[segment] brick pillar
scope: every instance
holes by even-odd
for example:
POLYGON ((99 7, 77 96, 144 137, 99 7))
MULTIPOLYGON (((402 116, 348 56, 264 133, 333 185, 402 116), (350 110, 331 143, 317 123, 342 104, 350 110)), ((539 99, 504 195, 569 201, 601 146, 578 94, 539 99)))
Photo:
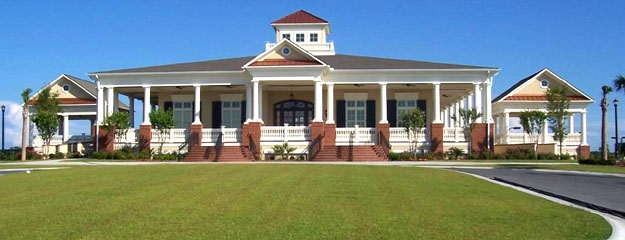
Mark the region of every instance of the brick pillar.
POLYGON ((196 146, 201 146, 202 138, 202 133, 203 125, 201 124, 191 124, 190 128, 190 132, 189 149, 190 149, 196 146))
POLYGON ((241 141, 241 145, 245 147, 249 147, 250 142, 248 136, 250 134, 249 131, 249 125, 248 123, 244 123, 241 128, 242 134, 241 133, 242 138, 241 141))
MULTIPOLYGON (((381 135, 385 137, 387 141, 389 140, 390 136, 390 124, 388 123, 378 123, 377 126, 377 130, 379 134, 377 135, 379 136, 381 135)), ((379 145, 380 141, 378 138, 378 143, 379 145)))
POLYGON ((494 153, 494 141, 495 125, 496 124, 492 123, 490 124, 489 125, 489 130, 490 128, 489 134, 490 152, 493 153, 494 153))
POLYGON ((324 123, 322 122, 311 122, 310 125, 310 127, 311 141, 313 141, 319 137, 321 136, 322 138, 321 142, 321 146, 324 146, 323 141, 325 140, 323 139, 324 133, 324 123))
POLYGON ((328 123, 324 124, 324 141, 323 139, 324 146, 335 146, 336 144, 336 124, 332 123, 333 124, 326 124, 328 123))
POLYGON ((142 125, 144 124, 140 125, 140 129, 139 133, 140 135, 139 140, 139 144, 140 150, 149 149, 151 149, 150 143, 151 143, 152 136, 151 135, 151 125, 142 125))
POLYGON ((248 145, 251 149, 255 149, 258 153, 262 155, 261 152, 260 137, 261 139, 261 129, 262 123, 258 122, 249 122, 247 128, 247 136, 242 137, 244 138, 248 138, 246 140, 248 145))
POLYGON ((99 127, 98 142, 98 151, 107 152, 113 152, 114 150, 114 144, 115 138, 114 133, 111 132, 110 135, 108 130, 107 130, 101 126, 99 127))
POLYGON ((430 135, 431 133, 430 140, 430 151, 433 152, 444 152, 443 145, 443 132, 444 124, 442 123, 432 123, 430 129, 430 135))
POLYGON ((490 143, 492 146, 493 136, 493 130, 494 130, 492 125, 491 123, 490 130, 490 136, 487 136, 488 132, 487 133, 487 128, 489 127, 487 123, 474 123, 474 125, 472 133, 472 141, 471 152, 474 153, 484 152, 489 150, 488 147, 488 143, 487 141, 489 137, 490 139, 490 143))
POLYGON ((590 157, 590 147, 587 145, 580 145, 577 150, 578 158, 579 159, 589 159, 590 157))

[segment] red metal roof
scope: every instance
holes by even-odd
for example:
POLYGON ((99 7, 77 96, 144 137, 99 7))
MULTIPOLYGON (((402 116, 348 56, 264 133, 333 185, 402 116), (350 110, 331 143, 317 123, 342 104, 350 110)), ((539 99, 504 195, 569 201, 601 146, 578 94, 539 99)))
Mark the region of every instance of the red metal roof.
MULTIPOLYGON (((84 104, 96 104, 96 100, 94 99, 89 99, 71 98, 58 98, 59 104, 67 105, 84 104)), ((37 105, 37 104, 36 100, 30 100, 29 103, 31 105, 37 105)))
POLYGON ((303 10, 299 10, 286 16, 272 22, 272 24, 279 24, 298 23, 328 23, 327 21, 312 14, 303 10))
MULTIPOLYGON (((505 99, 505 101, 547 101, 547 97, 545 96, 530 96, 525 95, 521 96, 510 96, 505 99)), ((571 101, 579 101, 590 100, 586 98, 581 96, 567 96, 567 99, 571 101)))
POLYGON ((266 59, 268 60, 254 62, 249 66, 280 66, 299 65, 322 65, 319 62, 310 60, 294 60, 274 59, 266 59))

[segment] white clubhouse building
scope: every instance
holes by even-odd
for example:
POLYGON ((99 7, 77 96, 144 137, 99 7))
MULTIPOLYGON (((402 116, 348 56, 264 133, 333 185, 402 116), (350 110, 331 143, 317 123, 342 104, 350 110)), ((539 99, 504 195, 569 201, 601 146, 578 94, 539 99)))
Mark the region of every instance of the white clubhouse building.
MULTIPOLYGON (((253 56, 96 72, 87 74, 95 82, 94 105, 95 117, 93 146, 100 150, 110 151, 123 146, 156 147, 160 141, 150 123, 149 113, 155 109, 172 110, 178 125, 164 140, 166 149, 189 151, 188 161, 260 160, 271 156, 273 146, 287 142, 297 148, 296 152, 316 161, 335 160, 357 161, 362 160, 385 160, 389 151, 401 152, 408 148, 408 131, 400 126, 402 113, 418 108, 426 113, 427 126, 418 132, 418 147, 424 151, 442 152, 451 147, 467 148, 462 126, 451 118, 462 108, 474 108, 483 115, 477 122, 473 134, 473 151, 493 151, 496 144, 506 145, 519 143, 522 138, 508 132, 509 116, 523 110, 526 102, 532 102, 532 108, 541 109, 545 88, 529 88, 525 85, 548 79, 550 83, 566 86, 572 94, 572 112, 582 115, 580 135, 574 132, 567 146, 571 153, 588 150, 585 131, 585 108, 593 100, 548 70, 535 74, 492 102, 491 87, 499 68, 348 55, 337 53, 333 42, 329 41, 330 23, 305 11, 300 10, 271 23, 276 35, 275 43, 265 43, 263 52, 253 56), (130 130, 122 139, 110 139, 98 126, 108 114, 127 109, 132 113, 141 111, 142 123, 130 130), (119 94, 129 98, 128 107, 120 106, 119 94), (135 100, 144 102, 142 109, 135 109, 135 100)), ((72 138, 64 135, 63 140, 72 138)))

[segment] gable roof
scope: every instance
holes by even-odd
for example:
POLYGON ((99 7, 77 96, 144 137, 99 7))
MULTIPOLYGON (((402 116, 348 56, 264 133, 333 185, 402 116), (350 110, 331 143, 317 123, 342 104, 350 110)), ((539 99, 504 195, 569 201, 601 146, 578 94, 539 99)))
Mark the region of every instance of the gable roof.
MULTIPOLYGON (((386 69, 397 70, 442 70, 465 69, 473 69, 477 70, 482 69, 497 69, 493 67, 476 66, 442 63, 397 59, 383 58, 341 54, 320 56, 314 56, 334 69, 341 70, 365 70, 369 69, 374 70, 386 69)), ((203 61, 172 64, 114 70, 94 72, 88 75, 107 74, 146 73, 181 72, 242 71, 242 67, 258 56, 245 56, 247 57, 231 58, 203 61)))
POLYGON ((312 54, 290 40, 285 38, 279 42, 269 49, 260 54, 241 67, 246 68, 250 66, 281 66, 304 65, 313 65, 328 66, 324 62, 319 59, 312 54), (305 57, 309 59, 305 60, 290 60, 286 59, 282 60, 273 60, 267 61, 266 59, 270 54, 283 47, 284 46, 288 46, 301 53, 305 57))
MULTIPOLYGON (((62 74, 54 80, 47 84, 46 87, 50 86, 61 79, 64 78, 69 80, 89 94, 93 98, 91 99, 69 98, 60 98, 59 100, 60 104, 95 104, 96 102, 97 91, 95 83, 87 80, 83 79, 67 74, 62 74)), ((36 93, 30 97, 29 102, 35 103, 36 97, 41 91, 43 88, 36 93)), ((127 105, 122 102, 123 101, 118 100, 118 104, 119 108, 125 109, 129 109, 127 105)))
POLYGON ((543 74, 544 72, 548 72, 578 93, 584 97, 574 96, 567 96, 567 99, 574 101, 583 101, 585 100, 594 101, 591 97, 586 94, 572 85, 549 69, 548 68, 544 68, 539 71, 527 77, 522 79, 516 83, 508 89, 496 97, 491 101, 493 103, 505 100, 524 101, 547 101, 546 96, 510 96, 515 92, 523 87, 527 83, 539 75, 543 74))
POLYGON ((299 10, 297 11, 292 13, 279 19, 272 22, 272 24, 284 24, 305 23, 327 23, 329 22, 308 12, 304 10, 299 10))

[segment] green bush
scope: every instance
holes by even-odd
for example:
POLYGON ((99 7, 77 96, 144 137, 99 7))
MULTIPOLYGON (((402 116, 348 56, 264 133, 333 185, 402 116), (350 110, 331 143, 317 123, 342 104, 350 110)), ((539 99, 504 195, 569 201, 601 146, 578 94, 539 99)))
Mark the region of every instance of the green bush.
POLYGON ((388 152, 388 157, 390 161, 397 161, 401 160, 401 155, 400 153, 390 152, 389 154, 388 152))
POLYGON ((589 159, 579 160, 578 161, 579 164, 596 165, 615 165, 617 161, 613 160, 604 160, 592 158, 589 159))

